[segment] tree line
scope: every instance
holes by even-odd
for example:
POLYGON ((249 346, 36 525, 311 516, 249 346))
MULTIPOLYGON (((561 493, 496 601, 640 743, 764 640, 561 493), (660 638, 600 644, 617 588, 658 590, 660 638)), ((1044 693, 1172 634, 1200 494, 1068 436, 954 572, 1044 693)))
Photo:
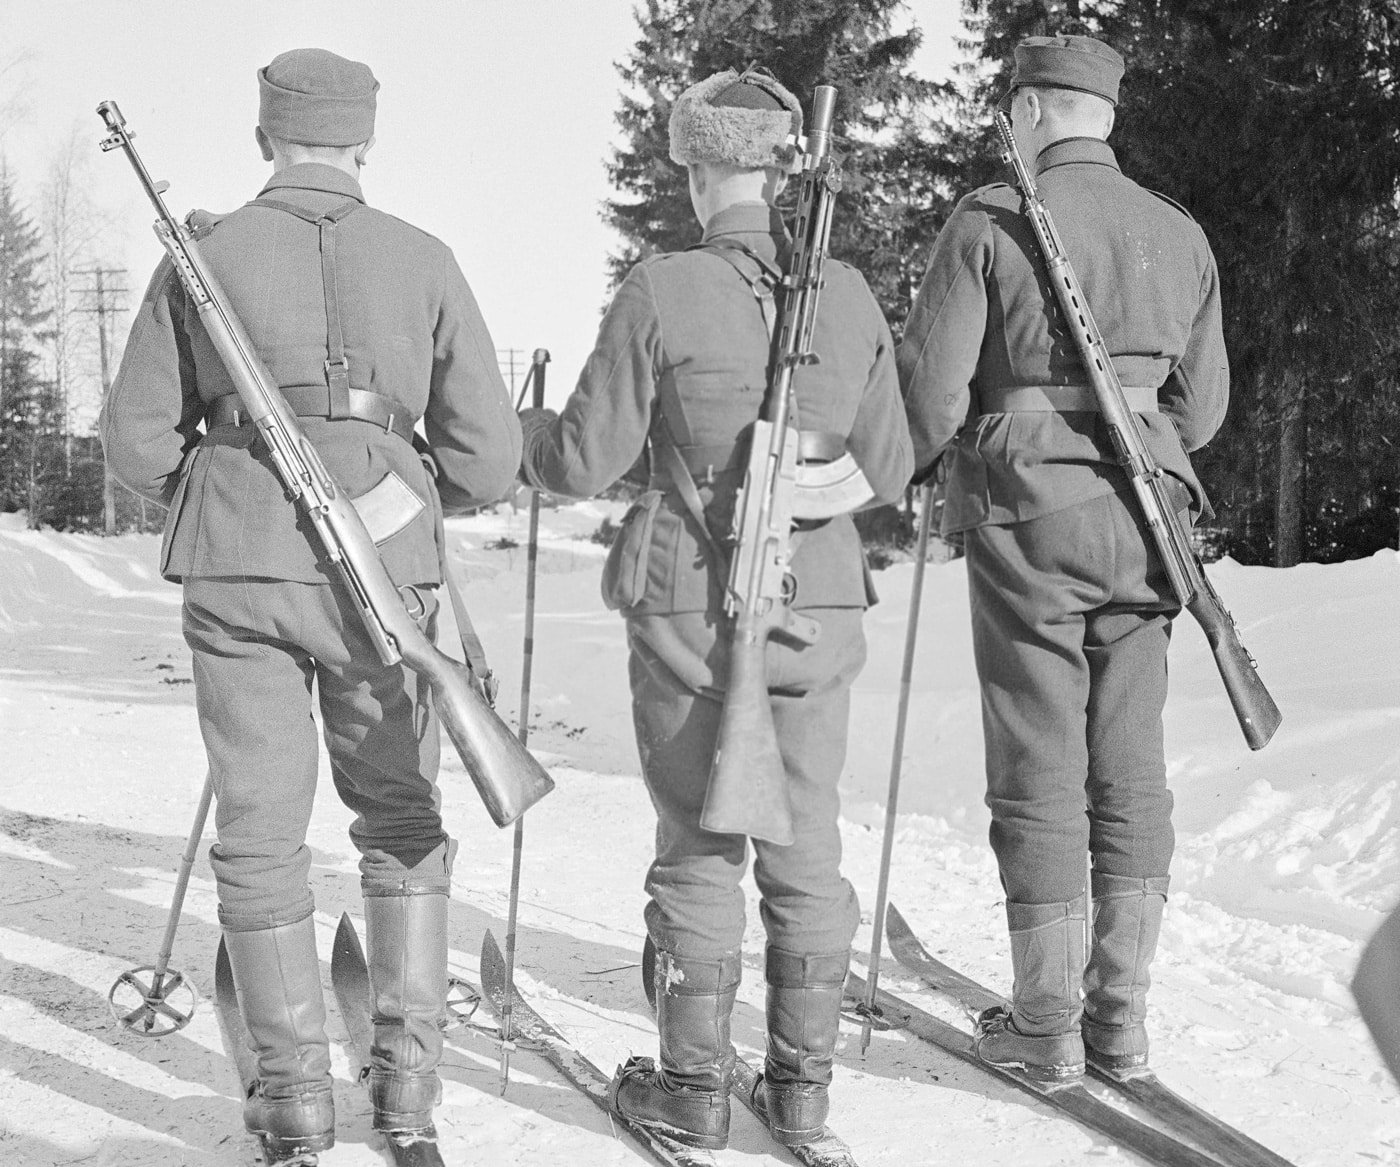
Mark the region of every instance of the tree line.
POLYGON ((936 232, 959 197, 984 183, 1005 180, 991 128, 992 107, 1007 87, 1014 45, 1024 36, 1082 34, 1105 38, 1128 60, 1112 144, 1127 175, 1180 203, 1204 228, 1220 266, 1233 399, 1224 427, 1195 459, 1217 515, 1199 535, 1205 553, 1279 566, 1353 558, 1397 545, 1400 508, 1400 450, 1397 445, 1400 321, 1400 9, 1390 0, 1034 0, 963 0, 966 61, 953 83, 934 84, 917 76, 911 64, 922 35, 898 0, 648 0, 636 10, 640 36, 618 70, 624 84, 617 119, 623 138, 608 167, 617 194, 604 214, 624 239, 610 266, 617 280, 641 257, 698 241, 683 171, 667 161, 666 126, 672 100, 688 85, 722 68, 766 63, 809 109, 815 84, 839 88, 835 129, 847 176, 836 210, 831 251, 863 270, 898 339, 936 232))
POLYGON ((102 258, 103 222, 89 198, 84 153, 91 144, 76 132, 56 153, 32 209, 22 203, 15 174, 0 156, 0 512, 24 512, 28 526, 109 533, 157 527, 164 515, 113 483, 107 474, 94 423, 101 396, 115 370, 115 354, 127 291, 124 273, 102 258))

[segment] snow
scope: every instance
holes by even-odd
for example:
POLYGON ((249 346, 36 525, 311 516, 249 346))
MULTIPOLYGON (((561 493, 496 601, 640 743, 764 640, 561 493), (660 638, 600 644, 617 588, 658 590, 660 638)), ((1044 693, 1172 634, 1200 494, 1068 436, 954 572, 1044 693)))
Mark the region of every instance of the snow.
MULTIPOLYGON (((1359 1021, 1347 987, 1360 947, 1400 894, 1400 560, 1388 551, 1365 561, 1278 571, 1223 562, 1209 568, 1286 717, 1274 743, 1256 755, 1244 747, 1199 629, 1178 621, 1166 726, 1179 846, 1152 994, 1154 1061, 1164 1079, 1300 1165, 1400 1164, 1400 1097, 1359 1021)), ((121 971, 154 962, 205 768, 175 588, 157 577, 158 538, 132 535, 111 539, 27 531, 18 516, 0 518, 0 1161, 24 1167, 58 1164, 231 1167, 252 1161, 234 1082, 207 999, 186 1029, 157 1041, 124 1032, 108 1015, 106 993, 121 971)), ((619 505, 599 502, 543 511, 531 742, 559 785, 526 819, 518 978, 545 1014, 607 1072, 630 1052, 654 1053, 655 1038, 637 968, 653 816, 638 774, 628 706, 622 622, 597 597, 603 547, 587 538, 619 505)), ((928 568, 891 876, 891 896, 931 950, 996 988, 1010 987, 1001 893, 986 837, 980 722, 961 563, 928 568)), ((1137 1160, 1019 1094, 898 1033, 876 1033, 864 1058, 853 1028, 838 1059, 831 1120, 867 1167, 912 1164, 1062 1165, 1137 1160)), ((603 1165, 646 1161, 594 1106, 528 1050, 516 1054, 504 1098, 491 1045, 459 1036, 449 1045, 439 1126, 448 1163, 603 1165)), ((867 616, 871 659, 856 688, 844 793, 845 868, 866 905, 857 951, 868 954, 912 565, 903 562, 876 576, 884 601, 867 616)), ((507 505, 449 526, 453 558, 468 579, 467 601, 502 682, 500 712, 513 725, 518 706, 527 513, 507 505)), ((449 827, 460 839, 450 933, 453 969, 473 979, 485 929, 503 939, 513 832, 495 830, 451 751, 442 787, 449 827)), ((324 975, 340 911, 362 918, 348 815, 325 784, 310 833, 324 975)), ((211 827, 195 865, 172 961, 208 999, 217 937, 214 890, 204 855, 211 827)), ((340 1139, 324 1167, 383 1164, 363 1091, 353 1084, 339 1017, 329 1003, 340 1139)), ((734 1038, 750 1054, 762 1048, 761 929, 752 903, 734 1038)), ((727 1165, 789 1163, 737 1106, 727 1165)), ((964 1027, 967 1019, 920 987, 884 952, 881 983, 964 1027)))

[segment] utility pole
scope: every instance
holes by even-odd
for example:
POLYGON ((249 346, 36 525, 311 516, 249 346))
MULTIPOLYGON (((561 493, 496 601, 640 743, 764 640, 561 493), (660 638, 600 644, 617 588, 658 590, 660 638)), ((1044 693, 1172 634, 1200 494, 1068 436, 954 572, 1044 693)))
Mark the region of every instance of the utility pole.
POLYGON ((517 386, 516 376, 518 368, 523 369, 525 365, 523 350, 511 348, 497 350, 498 365, 503 376, 507 381, 512 400, 514 400, 517 386))
MULTIPOLYGON (((95 298, 95 306, 79 310, 97 314, 101 387, 104 403, 111 387, 108 329, 108 318, 118 310, 115 302, 107 297, 126 294, 127 287, 110 287, 106 282, 107 275, 125 277, 125 269, 105 268, 98 266, 84 273, 94 275, 95 284, 91 291, 95 298)), ((111 536, 116 534, 116 499, 114 478, 106 466, 104 454, 103 513, 104 535, 111 536)))

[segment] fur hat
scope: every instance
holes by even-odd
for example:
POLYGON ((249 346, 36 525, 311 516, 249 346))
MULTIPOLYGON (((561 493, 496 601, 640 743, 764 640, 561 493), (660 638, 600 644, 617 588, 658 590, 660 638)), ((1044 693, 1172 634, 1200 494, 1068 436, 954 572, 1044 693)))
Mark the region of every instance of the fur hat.
POLYGON ((798 168, 799 158, 795 141, 802 128, 802 112, 796 97, 768 73, 751 66, 741 75, 733 68, 705 79, 684 91, 673 105, 669 122, 670 157, 677 163, 714 162, 754 169, 773 167, 789 174, 798 168))
POLYGON ((351 146, 367 141, 373 134, 378 83, 368 66, 320 49, 300 49, 282 53, 257 73, 260 92, 259 126, 270 136, 306 145, 351 146))

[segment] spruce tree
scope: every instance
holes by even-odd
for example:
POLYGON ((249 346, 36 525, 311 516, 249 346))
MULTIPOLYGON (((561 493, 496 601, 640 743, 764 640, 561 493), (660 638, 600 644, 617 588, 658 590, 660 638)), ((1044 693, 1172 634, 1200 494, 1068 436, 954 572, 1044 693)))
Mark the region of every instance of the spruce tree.
MULTIPOLYGON (((63 431, 52 389, 39 375, 38 352, 49 311, 43 307, 44 291, 40 271, 43 256, 39 233, 16 202, 13 181, 7 166, 0 160, 0 510, 31 509, 30 520, 35 524, 40 517, 31 510, 51 477, 50 461, 54 456, 54 435, 63 431)), ((61 438, 56 447, 59 458, 62 453, 61 438)))

